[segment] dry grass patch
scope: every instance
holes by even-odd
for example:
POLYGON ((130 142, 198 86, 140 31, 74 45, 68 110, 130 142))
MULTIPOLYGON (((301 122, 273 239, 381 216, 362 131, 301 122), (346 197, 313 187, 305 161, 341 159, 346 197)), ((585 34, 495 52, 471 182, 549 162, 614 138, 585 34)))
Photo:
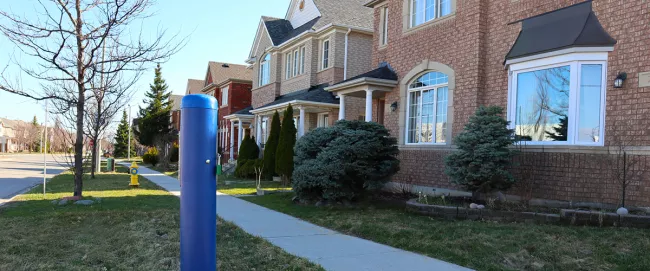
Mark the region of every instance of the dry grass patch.
POLYGON ((374 202, 362 204, 354 207, 320 207, 296 205, 291 202, 292 194, 276 194, 259 197, 247 197, 243 199, 341 232, 395 247, 415 252, 478 270, 650 270, 650 231, 641 229, 582 227, 472 221, 451 221, 408 213, 401 207, 374 202))

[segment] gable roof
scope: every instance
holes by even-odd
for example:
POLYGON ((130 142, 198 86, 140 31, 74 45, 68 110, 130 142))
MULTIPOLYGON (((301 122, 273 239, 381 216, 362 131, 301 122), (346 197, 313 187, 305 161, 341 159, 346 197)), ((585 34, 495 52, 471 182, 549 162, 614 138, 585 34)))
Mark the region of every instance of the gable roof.
POLYGON ((204 80, 192 79, 188 79, 188 81, 186 89, 186 95, 193 94, 198 94, 204 86, 204 80))
MULTIPOLYGON (((211 76, 212 81, 215 85, 219 85, 229 80, 252 81, 253 74, 251 69, 248 69, 248 66, 244 65, 234 64, 219 62, 210 61, 208 68, 209 73, 205 76, 211 76)), ((207 83, 207 79, 204 84, 204 88, 207 83)))
POLYGON ((385 65, 370 71, 353 77, 335 84, 336 85, 337 85, 352 81, 362 78, 369 78, 389 80, 397 81, 398 79, 398 75, 387 65, 385 65))
MULTIPOLYGON (((313 29, 317 30, 331 24, 346 26, 365 29, 369 31, 373 31, 373 9, 363 6, 367 0, 313 0, 322 16, 313 19, 297 27, 293 27, 290 21, 291 11, 295 8, 296 0, 293 0, 290 5, 285 19, 263 16, 261 20, 274 46, 278 46, 291 39, 313 29)), ((256 39, 260 39, 259 28, 256 39)), ((254 53, 252 48, 251 53, 254 53)))
POLYGON ((314 19, 304 24, 299 27, 294 29, 291 24, 288 20, 270 17, 263 17, 262 19, 264 22, 265 26, 272 41, 273 45, 279 45, 307 31, 311 30, 314 26, 320 19, 320 17, 314 19))
POLYGON ((595 47, 614 46, 616 42, 604 29, 600 23, 592 10, 592 2, 588 1, 571 6, 525 19, 517 22, 522 22, 522 28, 517 39, 506 57, 507 60, 548 52, 571 47, 595 47))

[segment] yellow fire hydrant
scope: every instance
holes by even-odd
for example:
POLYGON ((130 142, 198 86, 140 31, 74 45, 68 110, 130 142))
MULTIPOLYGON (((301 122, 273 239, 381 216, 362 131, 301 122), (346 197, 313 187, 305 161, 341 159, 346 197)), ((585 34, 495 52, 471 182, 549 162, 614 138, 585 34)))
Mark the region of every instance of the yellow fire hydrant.
POLYGON ((136 162, 133 162, 130 168, 131 179, 129 186, 132 187, 139 187, 138 176, 138 168, 139 168, 136 162))

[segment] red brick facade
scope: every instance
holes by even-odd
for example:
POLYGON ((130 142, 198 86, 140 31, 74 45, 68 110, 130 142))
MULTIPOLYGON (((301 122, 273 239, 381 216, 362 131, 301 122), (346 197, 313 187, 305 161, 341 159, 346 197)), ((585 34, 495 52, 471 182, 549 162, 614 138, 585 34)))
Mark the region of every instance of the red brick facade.
MULTIPOLYGON (((373 67, 387 61, 397 73, 401 84, 414 78, 403 78, 424 61, 440 63, 453 69, 455 76, 453 96, 453 115, 451 121, 453 137, 461 132, 468 119, 480 105, 497 105, 506 108, 508 101, 508 70, 504 65, 504 59, 516 39, 522 23, 510 23, 584 1, 570 0, 524 0, 456 1, 456 9, 448 16, 408 30, 403 25, 403 9, 405 0, 388 0, 375 7, 375 33, 380 33, 380 9, 388 6, 388 45, 379 49, 379 35, 375 35, 373 50, 373 67)), ((608 55, 605 125, 605 146, 611 146, 614 141, 627 140, 643 155, 650 147, 650 87, 638 87, 638 73, 650 71, 650 2, 638 0, 628 1, 605 1, 593 0, 593 10, 604 28, 618 43, 608 55), (622 88, 613 88, 613 82, 618 73, 624 71, 629 75, 622 88), (623 129, 614 129, 621 126, 630 127, 623 129)), ((620 199, 619 186, 608 177, 602 166, 602 157, 607 147, 551 147, 532 155, 535 165, 532 176, 533 197, 558 200, 600 202, 617 204, 620 199)), ((453 150, 451 146, 431 147, 412 147, 401 145, 402 171, 395 177, 395 181, 437 187, 453 188, 444 172, 444 157, 453 150)), ((630 205, 650 206, 650 157, 641 155, 633 158, 639 160, 638 169, 645 176, 628 187, 627 199, 630 205)), ((399 137, 400 129, 400 111, 385 110, 384 123, 394 136, 399 137)), ((386 95, 385 108, 394 102, 401 102, 399 86, 386 95)), ((508 193, 517 194, 516 188, 508 193)))
MULTIPOLYGON (((224 117, 235 113, 252 105, 251 104, 252 92, 251 94, 252 84, 249 82, 241 82, 229 81, 229 82, 221 86, 215 90, 215 97, 219 103, 219 108, 218 117, 220 129, 226 129, 230 130, 231 125, 229 120, 224 119, 224 117), (222 91, 227 88, 228 90, 228 100, 225 106, 222 106, 222 91)), ((235 158, 238 151, 237 137, 238 139, 238 129, 235 129, 234 133, 229 132, 225 134, 225 146, 220 139, 219 145, 222 149, 222 162, 227 162, 230 154, 230 137, 235 136, 235 144, 234 146, 235 158)))

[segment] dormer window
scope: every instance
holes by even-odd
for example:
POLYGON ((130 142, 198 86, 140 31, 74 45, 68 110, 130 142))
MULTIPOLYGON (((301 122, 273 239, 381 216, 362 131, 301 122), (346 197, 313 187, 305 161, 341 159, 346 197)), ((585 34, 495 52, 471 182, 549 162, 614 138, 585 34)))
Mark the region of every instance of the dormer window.
POLYGON ((270 62, 271 58, 270 54, 266 54, 262 59, 263 59, 261 63, 260 62, 259 79, 259 86, 262 86, 267 84, 270 83, 270 62))
POLYGON ((451 14, 452 5, 451 4, 451 0, 408 0, 411 1, 410 7, 411 27, 417 26, 429 21, 451 14))

